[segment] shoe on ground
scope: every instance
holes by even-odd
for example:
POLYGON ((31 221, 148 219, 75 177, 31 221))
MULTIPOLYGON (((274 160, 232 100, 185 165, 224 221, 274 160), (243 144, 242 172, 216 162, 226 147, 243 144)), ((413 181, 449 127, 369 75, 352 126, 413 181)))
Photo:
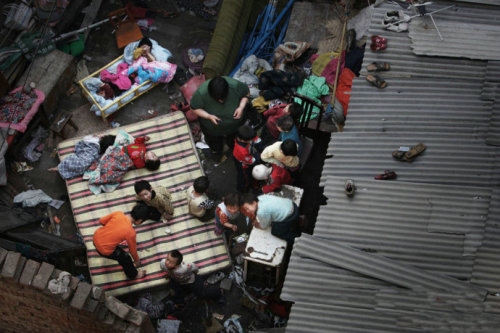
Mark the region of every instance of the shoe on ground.
POLYGON ((223 272, 218 272, 213 274, 209 277, 208 277, 206 281, 210 284, 214 284, 224 279, 225 275, 223 272))
POLYGON ((375 52, 385 50, 387 47, 387 43, 371 43, 370 45, 370 49, 375 52))
POLYGON ((387 44, 388 41, 387 38, 382 37, 378 35, 372 35, 371 38, 373 44, 379 43, 380 44, 387 44))
POLYGON ((347 179, 345 183, 345 192, 348 197, 352 197, 354 195, 355 191, 355 185, 353 180, 351 179, 347 179))
POLYGON ((396 179, 397 177, 396 173, 394 171, 390 170, 385 170, 383 174, 380 174, 374 177, 377 180, 387 180, 396 179))
POLYGON ((408 23, 403 22, 399 23, 385 23, 385 21, 383 25, 384 29, 395 32, 403 32, 408 31, 408 23))
POLYGON ((384 22, 387 23, 405 22, 409 22, 411 17, 405 14, 404 14, 402 10, 392 10, 394 11, 389 11, 385 13, 384 18, 384 22))

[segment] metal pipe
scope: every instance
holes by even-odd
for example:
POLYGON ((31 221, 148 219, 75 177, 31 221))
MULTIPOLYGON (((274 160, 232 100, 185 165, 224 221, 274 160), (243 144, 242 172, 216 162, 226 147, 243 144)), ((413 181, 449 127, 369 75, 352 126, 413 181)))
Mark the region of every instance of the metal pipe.
POLYGON ((264 41, 268 39, 270 34, 271 34, 290 8, 294 4, 295 0, 289 0, 289 1, 285 7, 273 23, 270 28, 271 30, 265 32, 263 36, 259 39, 249 51, 245 57, 241 59, 237 66, 232 71, 229 76, 231 76, 232 77, 241 66, 244 61, 250 55, 254 54, 257 49, 261 46, 264 41))

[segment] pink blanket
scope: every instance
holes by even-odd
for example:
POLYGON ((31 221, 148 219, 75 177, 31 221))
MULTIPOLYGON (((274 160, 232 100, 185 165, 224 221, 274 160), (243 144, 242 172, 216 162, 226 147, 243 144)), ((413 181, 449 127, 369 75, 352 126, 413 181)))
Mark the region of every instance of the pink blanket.
MULTIPOLYGON (((39 90, 35 89, 36 96, 37 96, 35 100, 29 103, 30 107, 26 110, 24 110, 23 115, 10 117, 8 117, 3 119, 16 119, 16 122, 10 122, 6 120, 0 123, 0 127, 9 127, 20 132, 25 132, 29 123, 38 111, 39 107, 44 102, 45 96, 43 92, 39 90)), ((19 87, 9 92, 9 95, 14 95, 18 92, 20 92, 23 87, 19 87)))
POLYGON ((116 74, 111 73, 106 69, 102 70, 100 74, 101 81, 108 83, 110 82, 116 85, 119 89, 123 90, 127 90, 131 88, 132 83, 126 74, 129 66, 127 63, 120 63, 117 68, 116 74))

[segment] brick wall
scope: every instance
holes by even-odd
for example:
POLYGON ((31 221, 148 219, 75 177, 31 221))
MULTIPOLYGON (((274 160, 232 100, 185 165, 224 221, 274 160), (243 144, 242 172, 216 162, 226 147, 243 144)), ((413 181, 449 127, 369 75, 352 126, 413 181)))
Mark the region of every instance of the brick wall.
POLYGON ((56 333, 61 332, 113 332, 112 326, 101 323, 94 314, 84 310, 79 310, 71 307, 62 299, 47 295, 33 288, 23 286, 13 280, 5 279, 0 279, 0 332, 51 332, 56 333))
POLYGON ((103 289, 81 281, 72 276, 69 284, 64 292, 60 294, 52 294, 48 288, 49 280, 58 278, 61 271, 46 262, 40 263, 24 257, 19 253, 0 248, 0 332, 23 332, 77 333, 81 332, 90 333, 97 332, 153 333, 154 329, 148 316, 143 312, 134 309, 112 296, 106 296, 103 289))

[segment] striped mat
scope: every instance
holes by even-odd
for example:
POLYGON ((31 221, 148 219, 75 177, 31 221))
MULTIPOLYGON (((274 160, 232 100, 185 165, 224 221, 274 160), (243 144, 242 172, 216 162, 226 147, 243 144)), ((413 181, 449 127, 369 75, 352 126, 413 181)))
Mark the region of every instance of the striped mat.
MULTIPOLYGON (((222 237, 214 235, 214 222, 202 223, 189 215, 184 190, 191 185, 193 180, 203 174, 191 134, 183 113, 177 112, 171 114, 136 123, 119 128, 129 133, 135 137, 147 135, 151 138, 147 145, 148 149, 153 151, 160 157, 162 164, 157 171, 151 172, 144 168, 127 172, 121 184, 114 192, 94 195, 89 191, 86 181, 79 177, 66 182, 75 221, 86 245, 89 268, 93 284, 105 289, 107 293, 115 296, 147 288, 159 286, 168 283, 160 269, 159 262, 170 250, 178 249, 183 253, 186 262, 194 262, 200 269, 200 274, 207 274, 226 267, 231 263, 222 237), (115 261, 98 256, 92 241, 93 234, 100 225, 98 219, 114 211, 129 213, 135 203, 134 183, 142 179, 148 180, 152 185, 159 184, 166 186, 171 192, 175 209, 174 216, 168 223, 171 233, 166 233, 167 224, 149 221, 135 227, 137 234, 137 248, 143 266, 147 271, 146 278, 131 281, 127 279, 120 265, 115 261)), ((73 152, 74 146, 82 138, 74 138, 58 144, 58 153, 61 160, 73 152)), ((117 128, 97 134, 116 134, 117 128)))

